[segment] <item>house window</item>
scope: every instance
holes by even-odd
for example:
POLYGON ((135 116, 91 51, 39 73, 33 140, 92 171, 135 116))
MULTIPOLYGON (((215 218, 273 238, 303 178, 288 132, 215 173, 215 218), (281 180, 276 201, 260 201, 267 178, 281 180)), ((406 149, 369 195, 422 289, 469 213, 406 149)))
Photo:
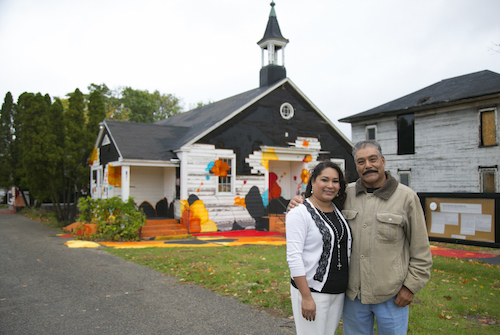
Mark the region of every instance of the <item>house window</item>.
POLYGON ((221 162, 221 170, 220 168, 221 173, 219 174, 218 181, 218 192, 226 193, 230 193, 232 190, 232 159, 228 158, 219 158, 221 159, 217 160, 221 162))
POLYGON ((370 126, 366 126, 365 131, 366 140, 376 140, 376 137, 377 129, 376 125, 368 125, 370 126))
POLYGON ((415 154, 415 145, 414 122, 414 113, 407 114, 398 115, 397 120, 397 129, 398 151, 398 155, 415 154))
POLYGON ((494 167, 479 167, 480 181, 480 192, 485 193, 496 193, 496 189, 497 189, 496 185, 497 173, 497 168, 496 166, 494 167))
POLYGON ((283 103, 280 108, 280 113, 283 119, 287 120, 291 119, 294 115, 294 110, 293 106, 289 103, 283 103))
POLYGON ((491 108, 489 109, 485 109, 479 110, 480 128, 480 146, 491 146, 496 145, 496 108, 491 108))
POLYGON ((411 173, 411 171, 400 171, 398 172, 399 176, 399 179, 400 183, 409 187, 410 187, 411 173))

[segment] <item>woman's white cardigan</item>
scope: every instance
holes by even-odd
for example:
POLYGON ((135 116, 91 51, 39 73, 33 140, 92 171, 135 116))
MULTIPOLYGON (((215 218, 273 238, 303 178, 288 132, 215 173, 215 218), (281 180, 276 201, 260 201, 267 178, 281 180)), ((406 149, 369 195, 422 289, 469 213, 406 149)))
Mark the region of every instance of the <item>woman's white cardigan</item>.
MULTIPOLYGON (((290 270, 291 277, 305 276, 309 287, 320 292, 325 284, 328 277, 332 257, 333 247, 336 243, 333 229, 322 218, 318 211, 307 198, 304 203, 290 210, 286 216, 286 220, 287 260, 290 270)), ((352 238, 350 230, 340 211, 335 206, 335 210, 345 227, 345 231, 348 235, 348 260, 350 261, 352 238)), ((337 259, 335 259, 333 264, 337 265, 337 259)))

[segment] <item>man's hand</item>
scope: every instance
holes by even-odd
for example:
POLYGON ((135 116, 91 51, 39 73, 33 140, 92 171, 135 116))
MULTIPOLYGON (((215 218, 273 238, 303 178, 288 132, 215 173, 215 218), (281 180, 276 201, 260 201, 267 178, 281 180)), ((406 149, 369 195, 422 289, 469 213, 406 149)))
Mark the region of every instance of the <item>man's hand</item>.
POLYGON ((295 195, 289 203, 287 208, 287 212, 293 208, 298 206, 298 205, 303 203, 304 199, 302 196, 298 195, 295 195))
POLYGON ((394 303, 400 307, 404 307, 410 304, 413 300, 413 294, 409 289, 404 286, 402 286, 402 287, 398 293, 394 303))

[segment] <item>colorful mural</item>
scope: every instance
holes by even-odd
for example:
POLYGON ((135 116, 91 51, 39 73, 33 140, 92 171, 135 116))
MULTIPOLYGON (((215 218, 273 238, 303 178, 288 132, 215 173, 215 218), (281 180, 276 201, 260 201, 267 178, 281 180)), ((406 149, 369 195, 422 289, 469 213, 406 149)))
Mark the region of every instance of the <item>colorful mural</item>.
POLYGON ((139 206, 140 209, 142 209, 147 218, 154 218, 158 217, 163 218, 174 218, 174 212, 173 203, 169 204, 167 198, 163 198, 157 202, 155 207, 151 206, 153 205, 147 201, 143 201, 139 206))
POLYGON ((236 197, 235 200, 234 205, 241 206, 245 207, 246 208, 245 200, 244 198, 236 197))
MULTIPOLYGON (((227 162, 223 161, 220 159, 219 159, 214 162, 213 161, 213 165, 210 170, 214 175, 222 177, 226 177, 230 168, 227 162)), ((210 162, 209 166, 210 166, 212 162, 210 162)))
POLYGON ((189 233, 208 232, 217 232, 217 227, 215 223, 209 219, 209 214, 205 207, 204 203, 195 195, 190 195, 187 200, 181 200, 181 212, 182 214, 181 221, 188 229, 189 233))
POLYGON ((274 172, 270 172, 272 173, 269 173, 269 200, 280 198, 282 190, 277 181, 278 181, 278 177, 274 172))
POLYGON ((121 166, 115 167, 112 164, 108 164, 107 169, 108 183, 110 186, 121 187, 121 166))
POLYGON ((272 160, 279 160, 277 155, 276 155, 274 150, 273 148, 269 148, 264 152, 262 152, 261 163, 261 165, 265 167, 268 172, 269 170, 269 161, 272 160))

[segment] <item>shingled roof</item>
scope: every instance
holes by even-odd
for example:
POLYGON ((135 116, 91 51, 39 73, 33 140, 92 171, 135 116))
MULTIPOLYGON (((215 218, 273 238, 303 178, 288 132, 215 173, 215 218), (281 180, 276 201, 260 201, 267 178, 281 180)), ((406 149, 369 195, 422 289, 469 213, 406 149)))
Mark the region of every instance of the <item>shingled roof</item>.
POLYGON ((432 108, 442 105, 461 101, 466 99, 470 99, 495 94, 500 94, 500 74, 487 70, 443 80, 420 90, 364 112, 359 113, 339 120, 341 122, 354 122, 377 116, 397 114, 402 111, 409 112, 413 110, 432 108))
POLYGON ((187 130, 183 127, 172 127, 146 123, 139 123, 107 120, 104 122, 109 131, 111 136, 123 159, 163 160, 169 160, 177 158, 176 154, 172 151, 179 147, 182 136, 187 130))
POLYGON ((238 113, 265 93, 274 89, 275 85, 251 90, 217 102, 197 108, 187 112, 178 114, 152 124, 105 120, 104 123, 118 149, 122 159, 165 160, 177 159, 177 155, 173 152, 186 144, 190 143, 238 113))

